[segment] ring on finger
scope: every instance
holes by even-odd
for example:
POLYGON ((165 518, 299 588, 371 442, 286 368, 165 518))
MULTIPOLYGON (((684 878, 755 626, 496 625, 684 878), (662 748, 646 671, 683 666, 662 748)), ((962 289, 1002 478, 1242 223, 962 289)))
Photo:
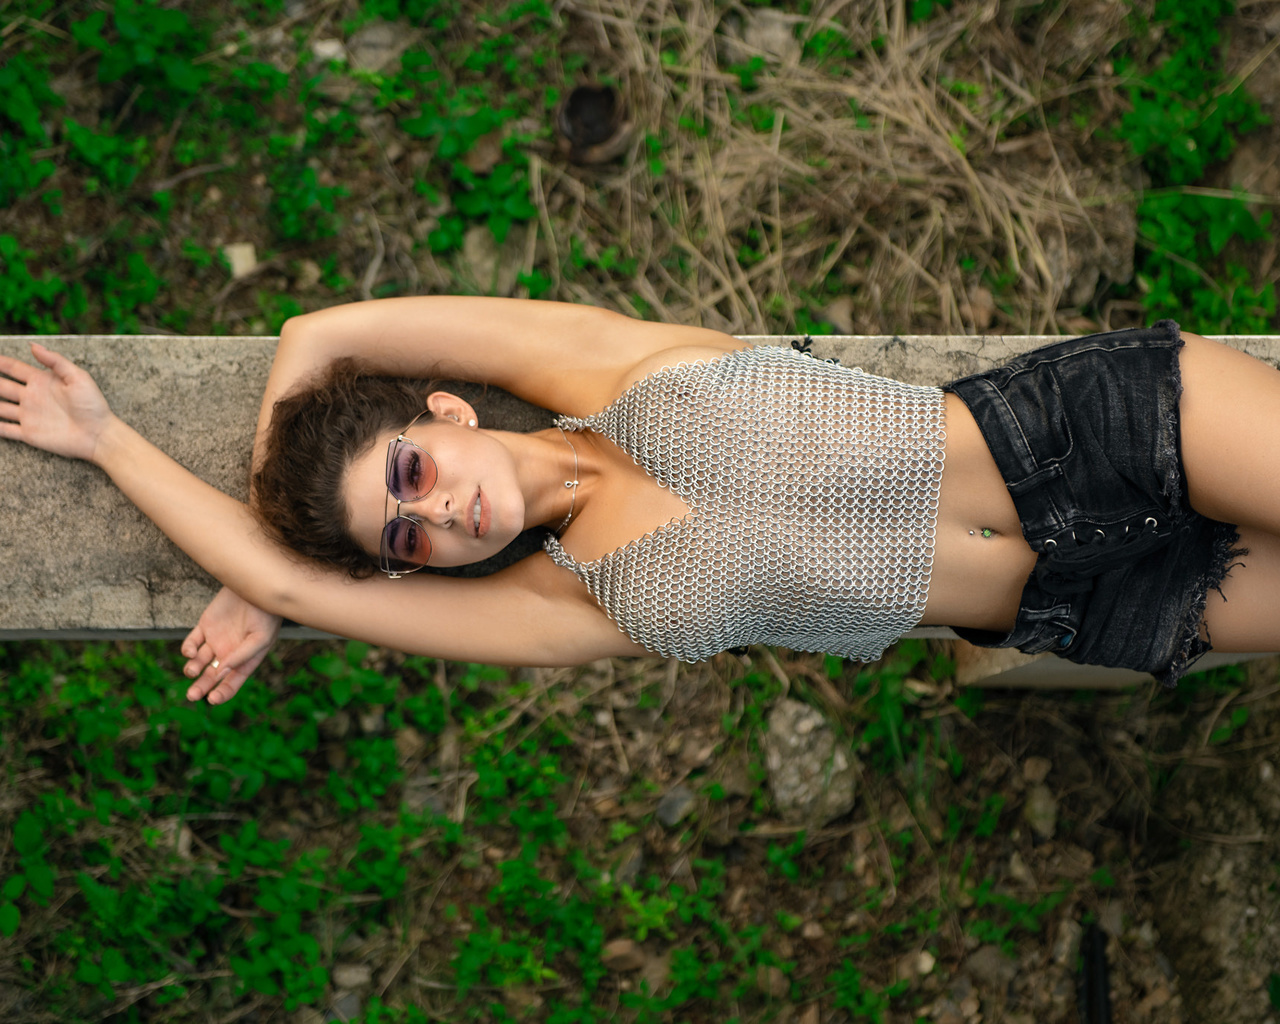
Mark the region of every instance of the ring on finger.
POLYGON ((216 671, 220 666, 220 661, 216 657, 210 662, 210 667, 216 671))

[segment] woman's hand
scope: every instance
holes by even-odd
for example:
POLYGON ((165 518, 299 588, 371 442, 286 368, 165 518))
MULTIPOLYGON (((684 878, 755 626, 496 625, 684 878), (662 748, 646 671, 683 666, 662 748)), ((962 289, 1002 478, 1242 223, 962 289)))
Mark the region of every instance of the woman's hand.
POLYGON ((187 692, 188 700, 198 701, 206 697, 211 704, 225 703, 234 696, 248 677, 260 664, 275 641, 282 621, 280 617, 264 612, 224 587, 214 598, 181 646, 182 654, 189 659, 184 671, 193 681, 187 692))
POLYGON ((89 374, 61 355, 33 341, 30 348, 34 357, 45 369, 40 369, 10 357, 0 355, 0 437, 20 441, 58 455, 94 461, 99 440, 114 418, 103 395, 89 374))

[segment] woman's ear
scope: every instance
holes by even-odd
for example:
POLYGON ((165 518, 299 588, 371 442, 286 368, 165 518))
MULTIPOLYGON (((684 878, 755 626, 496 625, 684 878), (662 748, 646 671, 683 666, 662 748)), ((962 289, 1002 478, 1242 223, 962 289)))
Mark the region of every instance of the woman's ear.
POLYGON ((474 408, 465 400, 451 393, 443 391, 436 391, 429 395, 426 402, 427 408, 436 419, 445 419, 455 421, 461 425, 473 427, 477 426, 477 418, 474 408))

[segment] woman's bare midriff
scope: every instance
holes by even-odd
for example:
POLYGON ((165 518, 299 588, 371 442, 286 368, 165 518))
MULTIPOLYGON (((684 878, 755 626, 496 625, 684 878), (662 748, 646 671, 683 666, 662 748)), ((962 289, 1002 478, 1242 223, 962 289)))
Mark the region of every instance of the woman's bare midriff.
POLYGON ((946 410, 946 456, 940 491, 933 569, 923 624, 955 626, 1006 632, 1013 627, 1024 586, 1037 557, 1023 537, 1016 509, 981 433, 964 403, 955 394, 945 394, 946 410))

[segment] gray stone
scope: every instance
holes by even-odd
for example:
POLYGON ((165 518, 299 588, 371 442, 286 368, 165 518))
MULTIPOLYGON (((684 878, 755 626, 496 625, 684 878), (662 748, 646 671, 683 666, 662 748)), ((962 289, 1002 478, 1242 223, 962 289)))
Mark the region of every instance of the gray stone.
POLYGON ((1053 838, 1056 828, 1057 802, 1050 788, 1042 783, 1030 787, 1022 815, 1038 839, 1047 840, 1053 838))
POLYGON ((345 992, 335 998, 331 1011, 326 1018, 329 1024, 346 1024, 346 1022, 355 1021, 360 1017, 362 1005, 359 995, 353 992, 345 992))
POLYGON ((765 749, 769 784, 778 812, 786 819, 819 825, 848 812, 854 804, 858 768, 852 751, 836 737, 820 711, 807 705, 786 698, 777 702, 769 713, 765 749))
POLYGON ((638 843, 634 843, 627 847, 619 857, 614 873, 614 879, 620 885, 635 886, 645 865, 645 860, 642 846, 638 843))
POLYGON ((610 941, 604 947, 601 954, 601 960, 604 966, 611 971, 620 972, 637 970, 645 965, 647 958, 642 948, 633 940, 629 938, 619 938, 610 941))
POLYGON ((362 988, 372 983, 372 970, 369 966, 362 964, 340 963, 334 966, 331 977, 334 988, 348 990, 362 988))
POLYGON ((694 810, 697 799, 695 794, 689 789, 682 785, 677 785, 662 798, 655 811, 655 817, 666 828, 673 828, 694 810))
POLYGON ((964 964, 964 969, 982 986, 992 990, 1002 991, 1008 988, 1018 973, 1018 965, 1016 961, 1006 956, 994 944, 982 947, 969 956, 964 964))

